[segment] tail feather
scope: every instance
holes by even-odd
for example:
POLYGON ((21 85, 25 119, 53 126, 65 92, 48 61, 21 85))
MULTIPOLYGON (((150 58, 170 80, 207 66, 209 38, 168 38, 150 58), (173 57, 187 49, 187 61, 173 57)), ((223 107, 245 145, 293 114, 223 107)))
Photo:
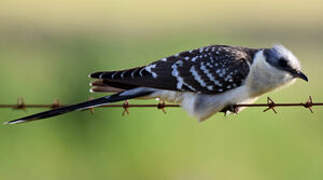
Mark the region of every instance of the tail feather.
POLYGON ((116 93, 121 92, 126 90, 126 89, 118 87, 118 84, 113 84, 112 82, 112 84, 107 82, 103 82, 105 81, 101 79, 97 80, 96 80, 90 83, 91 88, 90 91, 91 92, 112 92, 116 93), (116 86, 111 86, 114 85, 116 86))
POLYGON ((125 90, 123 89, 117 88, 110 86, 94 86, 90 88, 90 92, 93 93, 97 93, 104 92, 102 93, 112 92, 116 93, 117 92, 121 92, 125 90))
POLYGON ((125 92, 115 94, 110 96, 106 96, 99 98, 76 104, 64 107, 57 108, 55 109, 42 112, 28 116, 14 120, 6 122, 5 124, 15 124, 33 121, 52 117, 70 112, 78 110, 82 110, 94 107, 96 107, 111 103, 139 97, 146 96, 152 93, 152 91, 146 90, 143 90, 139 91, 134 91, 137 93, 126 93, 125 95, 126 90, 125 92))

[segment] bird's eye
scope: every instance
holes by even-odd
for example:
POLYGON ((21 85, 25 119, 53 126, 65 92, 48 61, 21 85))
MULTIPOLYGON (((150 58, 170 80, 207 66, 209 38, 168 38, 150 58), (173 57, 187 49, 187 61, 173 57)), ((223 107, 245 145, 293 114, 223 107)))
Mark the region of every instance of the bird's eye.
POLYGON ((278 61, 280 66, 283 67, 287 67, 287 62, 284 58, 280 58, 279 61, 278 61))

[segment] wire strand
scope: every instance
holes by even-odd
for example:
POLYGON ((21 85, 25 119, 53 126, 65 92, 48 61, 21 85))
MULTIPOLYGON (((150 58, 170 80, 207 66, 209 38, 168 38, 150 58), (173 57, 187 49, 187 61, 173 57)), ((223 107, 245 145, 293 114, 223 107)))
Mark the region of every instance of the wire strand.
MULTIPOLYGON (((265 107, 267 108, 262 111, 265 112, 271 110, 276 113, 277 113, 276 107, 303 107, 309 109, 313 114, 313 110, 312 107, 315 106, 323 106, 323 102, 316 102, 314 103, 311 96, 310 95, 306 102, 296 103, 276 103, 269 97, 267 97, 267 103, 249 104, 239 104, 233 105, 234 110, 235 109, 239 107, 265 107)), ((161 110, 165 113, 166 113, 165 108, 176 108, 181 106, 177 104, 166 104, 166 103, 162 101, 156 104, 131 104, 127 101, 126 101, 122 104, 114 104, 104 105, 96 108, 123 108, 124 110, 123 115, 128 114, 129 114, 128 108, 156 108, 161 110)), ((50 104, 26 104, 23 98, 18 98, 16 104, 0 104, 0 108, 10 108, 18 110, 25 110, 29 108, 48 108, 52 109, 66 106, 70 106, 67 104, 61 104, 59 100, 58 99, 54 100, 54 102, 50 104)), ((92 114, 93 113, 95 108, 90 108, 87 110, 90 110, 92 114)))

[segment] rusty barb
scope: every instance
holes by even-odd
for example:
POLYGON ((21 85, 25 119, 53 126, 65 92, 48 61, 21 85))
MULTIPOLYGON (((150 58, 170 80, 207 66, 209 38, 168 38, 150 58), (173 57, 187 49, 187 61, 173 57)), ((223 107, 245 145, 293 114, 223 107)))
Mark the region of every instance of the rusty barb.
POLYGON ((262 111, 265 112, 269 110, 271 110, 275 113, 277 113, 276 107, 299 107, 297 106, 303 107, 309 109, 313 114, 313 110, 312 107, 315 106, 323 106, 323 103, 319 102, 320 103, 314 103, 311 96, 309 96, 308 100, 304 103, 277 103, 273 101, 270 97, 267 97, 267 103, 261 104, 263 103, 255 104, 238 104, 234 106, 237 107, 266 107, 266 109, 262 111))
MULTIPOLYGON (((323 102, 315 103, 314 103, 311 96, 309 96, 309 97, 305 103, 277 103, 269 97, 267 97, 267 103, 251 104, 240 104, 234 105, 234 108, 243 107, 264 107, 266 108, 262 111, 265 112, 271 110, 275 113, 277 113, 276 107, 303 107, 307 109, 312 113, 313 113, 313 108, 311 107, 318 106, 323 106, 323 102)), ((131 104, 127 101, 126 101, 122 104, 116 104, 104 105, 96 108, 123 108, 122 116, 123 115, 129 115, 129 108, 156 108, 160 110, 165 114, 166 114, 166 108, 175 107, 180 107, 180 105, 176 104, 167 104, 163 101, 161 101, 157 104, 131 104)), ((29 108, 48 108, 53 109, 61 107, 68 106, 67 104, 65 105, 60 103, 60 100, 56 99, 54 101, 52 104, 26 104, 24 99, 21 97, 17 99, 17 103, 15 104, 0 104, 0 108, 11 108, 15 110, 22 110, 26 111, 29 108)), ((90 108, 88 109, 92 115, 93 114, 95 108, 90 108)), ((94 98, 89 98, 89 100, 93 99, 94 98)))

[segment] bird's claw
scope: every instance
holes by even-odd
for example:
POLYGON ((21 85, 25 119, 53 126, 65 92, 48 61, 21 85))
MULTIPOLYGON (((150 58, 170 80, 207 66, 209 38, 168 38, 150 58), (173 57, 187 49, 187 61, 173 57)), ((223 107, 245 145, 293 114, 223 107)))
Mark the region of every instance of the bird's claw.
POLYGON ((235 105, 227 105, 226 107, 221 110, 221 112, 222 112, 226 115, 230 113, 232 113, 237 114, 239 110, 237 106, 235 105))

